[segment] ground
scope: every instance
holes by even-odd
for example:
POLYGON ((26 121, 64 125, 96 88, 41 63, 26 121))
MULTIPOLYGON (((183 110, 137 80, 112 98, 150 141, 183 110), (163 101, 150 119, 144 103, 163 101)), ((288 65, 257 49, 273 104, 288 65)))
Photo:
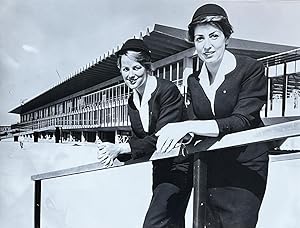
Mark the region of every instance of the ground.
MULTIPOLYGON (((151 163, 140 164, 107 170, 48 180, 42 182, 42 228, 80 228, 84 227, 93 228, 140 228, 151 197, 151 163)), ((88 143, 77 146, 71 143, 56 144, 52 142, 42 142, 36 143, 24 141, 24 149, 20 148, 20 144, 11 140, 0 141, 0 227, 10 228, 23 227, 21 228, 33 227, 33 183, 30 178, 34 174, 96 162, 97 148, 93 143, 88 143)), ((300 166, 300 159, 281 161, 276 161, 271 158, 266 196, 261 209, 257 228, 295 228, 300 227, 299 215, 300 211, 300 184, 299 180, 300 166)), ((192 227, 192 206, 190 202, 186 216, 186 228, 192 227)))

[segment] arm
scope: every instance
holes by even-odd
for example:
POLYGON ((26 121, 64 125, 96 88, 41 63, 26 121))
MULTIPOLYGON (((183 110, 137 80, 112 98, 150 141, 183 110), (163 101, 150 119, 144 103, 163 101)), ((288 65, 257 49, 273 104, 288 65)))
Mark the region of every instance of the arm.
MULTIPOLYGON (((249 129, 258 126, 260 119, 260 111, 262 107, 266 102, 267 88, 267 80, 264 74, 264 66, 259 62, 253 61, 244 72, 244 76, 241 82, 237 101, 233 110, 231 114, 224 118, 218 118, 214 120, 202 120, 186 121, 186 128, 196 135, 214 137, 218 136, 222 136, 226 134, 240 131, 249 129)), ((197 119, 193 111, 192 102, 188 108, 189 115, 189 119, 197 119)), ((189 89, 188 91, 188 100, 189 98, 189 89)))
POLYGON ((148 135, 143 138, 138 137, 133 128, 132 132, 132 136, 129 141, 129 143, 116 144, 108 143, 103 143, 99 144, 98 160, 108 166, 112 165, 113 159, 117 157, 121 161, 126 161, 131 158, 135 159, 143 157, 147 155, 151 155, 156 149, 157 136, 154 136, 156 132, 168 123, 182 120, 185 109, 183 98, 180 93, 177 87, 173 84, 169 84, 161 88, 157 93, 157 96, 153 99, 158 103, 159 109, 157 119, 155 125, 155 131, 150 135, 148 135))
POLYGON ((218 123, 219 133, 221 136, 226 134, 240 131, 250 129, 259 125, 260 119, 260 111, 263 105, 265 104, 267 96, 267 79, 264 74, 264 67, 262 63, 258 62, 254 62, 253 64, 249 65, 248 69, 247 74, 241 84, 241 88, 236 105, 231 115, 225 118, 216 119, 217 125, 218 123))
MULTIPOLYGON (((249 64, 246 74, 241 84, 241 88, 239 93, 237 102, 232 113, 228 117, 211 120, 196 120, 197 118, 194 113, 192 103, 189 104, 188 111, 190 121, 186 121, 181 123, 169 124, 156 134, 160 137, 156 146, 163 152, 167 152, 172 149, 179 140, 187 133, 194 133, 199 139, 203 136, 215 137, 224 135, 230 133, 245 130, 259 125, 260 120, 259 113, 260 115, 260 110, 265 102, 266 98, 267 88, 266 79, 264 75, 264 69, 263 65, 257 62, 253 62, 253 64, 249 64)), ((188 100, 189 98, 189 90, 188 92, 188 100)))
POLYGON ((167 87, 163 88, 158 92, 156 100, 159 104, 160 108, 155 126, 155 131, 150 135, 143 138, 138 138, 134 132, 132 137, 129 142, 132 152, 132 156, 134 159, 142 157, 148 155, 152 154, 156 149, 157 136, 154 134, 167 124, 169 123, 181 121, 183 117, 185 108, 183 98, 175 84, 169 84, 167 87))

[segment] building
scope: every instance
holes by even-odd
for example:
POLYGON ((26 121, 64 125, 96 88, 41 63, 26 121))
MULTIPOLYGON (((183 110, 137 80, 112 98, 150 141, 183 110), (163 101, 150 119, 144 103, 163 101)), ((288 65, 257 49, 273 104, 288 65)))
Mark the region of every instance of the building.
POLYGON ((266 75, 268 78, 268 100, 267 107, 264 114, 268 117, 289 117, 296 116, 300 117, 300 54, 300 48, 282 53, 277 54, 259 59, 259 60, 263 62, 266 68, 266 75))
POLYGON ((0 141, 3 136, 3 138, 7 136, 8 136, 11 131, 11 126, 5 125, 1 125, 0 128, 0 141))
MULTIPOLYGON (((53 87, 24 104, 17 107, 9 112, 20 115, 20 122, 18 126, 23 134, 33 136, 36 142, 40 138, 52 139, 55 135, 56 142, 65 140, 70 141, 86 141, 93 142, 99 139, 112 142, 125 142, 130 134, 130 123, 127 113, 127 99, 131 92, 123 82, 116 64, 115 49, 99 58, 80 70, 63 82, 53 87)), ((196 56, 194 45, 187 41, 187 31, 171 27, 156 24, 152 30, 147 30, 146 34, 140 34, 140 38, 150 47, 153 60, 154 76, 165 78, 175 83, 183 94, 185 91, 186 79, 188 75, 199 68, 199 60, 196 56)), ((287 57, 286 61, 290 61, 289 55, 298 57, 292 60, 299 65, 298 51, 292 51, 287 54, 279 54, 296 48, 294 47, 231 38, 228 48, 233 53, 250 56, 257 59, 261 59, 266 66, 266 72, 269 77, 269 101, 264 115, 268 116, 274 110, 276 98, 286 102, 285 97, 299 96, 299 66, 292 74, 289 67, 284 68, 286 74, 280 74, 278 70, 282 64, 289 65, 276 60, 287 57), (276 70, 276 76, 272 74, 274 66, 276 70), (284 83, 286 90, 280 86, 284 83), (292 89, 291 85, 295 86, 295 90, 292 89)))

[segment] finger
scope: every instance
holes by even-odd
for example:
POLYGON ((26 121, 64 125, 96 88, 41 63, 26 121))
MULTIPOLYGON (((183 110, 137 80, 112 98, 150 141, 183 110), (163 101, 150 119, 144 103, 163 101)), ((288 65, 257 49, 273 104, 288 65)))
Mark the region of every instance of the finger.
POLYGON ((109 157, 108 157, 104 163, 105 168, 106 167, 109 167, 109 165, 112 159, 109 157))
POLYGON ((160 150, 161 150, 164 145, 169 138, 167 135, 163 135, 159 136, 157 140, 157 144, 155 145, 157 145, 157 149, 160 150))
POLYGON ((161 152, 162 152, 162 149, 165 144, 167 140, 168 139, 162 136, 161 135, 158 139, 157 144, 156 146, 158 151, 161 152))
POLYGON ((174 149, 176 145, 176 141, 174 139, 169 146, 166 151, 166 153, 168 153, 173 149, 174 149))
POLYGON ((162 153, 165 153, 169 150, 168 149, 173 141, 173 139, 168 139, 165 143, 162 148, 162 153))
POLYGON ((103 163, 108 157, 107 155, 102 155, 104 156, 98 157, 99 161, 99 162, 103 163))
POLYGON ((98 156, 98 157, 107 156, 108 155, 106 150, 102 150, 97 152, 98 156))
POLYGON ((114 162, 114 160, 112 158, 109 164, 109 167, 113 166, 114 162))
POLYGON ((98 149, 101 150, 101 149, 105 148, 105 144, 104 146, 102 142, 101 144, 97 144, 98 149))

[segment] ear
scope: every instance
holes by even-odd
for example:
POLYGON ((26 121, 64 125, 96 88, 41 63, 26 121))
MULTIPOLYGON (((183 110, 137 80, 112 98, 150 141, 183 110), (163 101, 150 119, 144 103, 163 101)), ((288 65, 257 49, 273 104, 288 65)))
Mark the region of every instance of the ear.
POLYGON ((229 43, 229 38, 231 37, 229 37, 225 39, 225 45, 226 47, 229 43))

